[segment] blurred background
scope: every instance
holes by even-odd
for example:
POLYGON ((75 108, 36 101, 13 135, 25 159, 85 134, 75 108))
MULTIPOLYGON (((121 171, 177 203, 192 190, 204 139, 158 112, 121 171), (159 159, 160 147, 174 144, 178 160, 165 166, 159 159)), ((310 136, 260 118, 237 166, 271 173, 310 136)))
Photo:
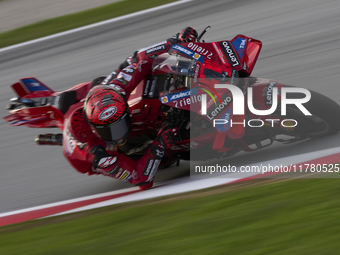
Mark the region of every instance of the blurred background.
MULTIPOLYGON (((261 40, 264 45, 252 75, 258 77, 270 78, 284 83, 317 91, 339 103, 340 93, 340 42, 340 6, 338 1, 332 0, 209 0, 194 0, 161 10, 129 18, 32 44, 4 51, 0 50, 0 105, 2 118, 7 115, 5 108, 8 101, 14 94, 9 86, 24 77, 35 76, 54 90, 64 90, 81 82, 88 81, 111 72, 130 54, 137 49, 165 40, 187 26, 195 28, 199 33, 208 25, 212 27, 203 38, 208 42, 231 39, 239 33, 261 40)), ((0 213, 13 210, 129 187, 131 185, 103 177, 80 175, 64 159, 60 147, 35 146, 34 139, 36 135, 47 130, 35 130, 24 127, 12 127, 0 119, 0 213)), ((116 2, 111 0, 58 0, 0 0, 0 36, 0 40, 7 40, 38 28, 20 28, 36 22, 65 15, 116 2)), ((245 157, 248 163, 300 154, 339 146, 340 134, 334 136, 288 145, 275 144, 267 149, 250 154, 246 153, 237 154, 230 160, 235 164, 243 164, 245 157)), ((68 18, 68 23, 100 17, 105 12, 96 10, 92 13, 88 12, 85 16, 68 18)), ((156 180, 172 178, 172 171, 187 172, 185 165, 179 170, 167 169, 168 175, 160 173, 156 180)), ((137 1, 126 0, 128 6, 138 7, 137 1)), ((51 26, 58 27, 59 22, 64 26, 61 20, 56 20, 51 26)), ((148 1, 155 5, 161 1, 148 1)), ((43 23, 45 31, 50 28, 43 23)))

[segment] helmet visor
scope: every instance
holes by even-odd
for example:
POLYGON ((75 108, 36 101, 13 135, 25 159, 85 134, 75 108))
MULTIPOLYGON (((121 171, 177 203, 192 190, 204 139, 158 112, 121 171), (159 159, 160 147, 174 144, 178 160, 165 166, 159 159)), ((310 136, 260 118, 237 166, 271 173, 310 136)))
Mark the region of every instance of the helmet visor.
POLYGON ((101 138, 106 141, 110 142, 114 142, 116 143, 126 139, 129 132, 131 123, 130 124, 129 118, 127 113, 125 117, 124 117, 120 120, 109 125, 105 126, 94 126, 94 127, 101 138))

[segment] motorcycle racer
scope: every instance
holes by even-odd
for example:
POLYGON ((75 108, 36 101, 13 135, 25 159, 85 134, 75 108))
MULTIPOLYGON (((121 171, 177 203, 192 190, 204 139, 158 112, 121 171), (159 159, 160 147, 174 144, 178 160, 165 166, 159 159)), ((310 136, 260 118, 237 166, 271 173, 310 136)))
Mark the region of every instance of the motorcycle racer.
POLYGON ((89 92, 85 100, 84 109, 77 107, 71 107, 65 117, 65 126, 63 134, 63 150, 64 154, 67 159, 75 169, 82 173, 95 174, 100 174, 129 182, 140 187, 141 191, 152 187, 155 175, 163 157, 166 149, 176 144, 177 128, 165 126, 160 129, 157 136, 141 157, 137 160, 131 158, 119 150, 120 146, 124 145, 129 136, 131 128, 131 123, 129 107, 127 101, 131 93, 139 83, 151 70, 153 60, 159 55, 168 51, 171 45, 178 43, 191 42, 195 42, 197 37, 197 31, 190 27, 187 27, 167 40, 135 52, 132 56, 127 58, 119 67, 119 68, 106 77, 101 83, 93 87, 89 92), (82 147, 82 155, 74 155, 74 146, 82 147))

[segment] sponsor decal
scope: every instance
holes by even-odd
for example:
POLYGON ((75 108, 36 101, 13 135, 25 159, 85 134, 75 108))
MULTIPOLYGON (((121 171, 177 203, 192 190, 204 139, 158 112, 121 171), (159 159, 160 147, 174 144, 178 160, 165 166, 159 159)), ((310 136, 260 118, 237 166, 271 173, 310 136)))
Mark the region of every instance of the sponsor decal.
POLYGON ((124 170, 124 169, 120 167, 119 170, 118 170, 116 175, 114 176, 117 178, 119 178, 124 170))
POLYGON ((239 48, 242 49, 244 49, 246 44, 246 39, 242 39, 244 40, 241 40, 241 44, 239 48))
POLYGON ((127 67, 125 68, 121 71, 129 74, 133 74, 135 70, 136 69, 132 68, 127 67))
POLYGON ((186 48, 181 46, 177 44, 175 46, 174 44, 171 48, 179 51, 186 54, 186 55, 191 56, 195 53, 191 51, 186 48))
POLYGON ((37 81, 36 79, 32 78, 28 78, 26 79, 21 79, 22 82, 30 92, 41 91, 49 91, 49 89, 43 84, 37 81))
POLYGON ((240 64, 239 60, 234 50, 228 41, 224 41, 220 43, 219 44, 221 48, 224 53, 224 54, 227 58, 231 66, 236 66, 240 64))
POLYGON ((144 60, 140 60, 142 61, 138 62, 137 67, 140 73, 141 71, 142 73, 142 65, 147 63, 149 61, 144 60))
POLYGON ((106 157, 101 159, 98 164, 98 167, 102 168, 106 168, 112 165, 117 161, 117 157, 115 156, 109 156, 111 157, 106 157))
POLYGON ((153 97, 156 86, 157 78, 156 76, 152 82, 152 84, 149 94, 148 92, 149 97, 153 97))
POLYGON ((130 176, 130 172, 126 170, 125 170, 121 176, 120 176, 119 180, 125 180, 130 176))
POLYGON ((117 78, 113 79, 121 83, 125 86, 127 86, 128 82, 125 80, 121 78, 117 78))
POLYGON ((169 99, 170 97, 169 101, 172 101, 180 99, 184 97, 186 97, 190 96, 190 90, 184 90, 186 91, 176 93, 171 95, 169 95, 169 99))
POLYGON ((208 108, 207 113, 207 115, 206 115, 209 120, 213 120, 216 117, 229 105, 230 105, 233 100, 232 100, 231 96, 227 93, 226 93, 221 97, 221 101, 222 103, 217 105, 216 107, 212 107, 208 108))
POLYGON ((139 50, 138 53, 143 52, 141 51, 145 51, 147 55, 148 54, 150 54, 153 52, 150 52, 151 50, 160 46, 164 46, 164 50, 165 50, 165 46, 167 43, 167 41, 162 41, 162 42, 146 47, 139 50), (149 53, 146 52, 149 51, 149 53))
POLYGON ((144 87, 143 96, 147 96, 148 94, 148 93, 150 86, 151 81, 148 79, 148 81, 147 79, 144 87))
POLYGON ((134 169, 132 173, 132 178, 134 179, 138 179, 138 174, 134 169))
POLYGON ((122 95, 126 95, 126 94, 125 90, 121 87, 117 85, 113 84, 110 84, 109 86, 114 89, 121 93, 122 95))
POLYGON ((171 45, 171 49, 176 50, 188 56, 197 60, 202 63, 204 62, 204 57, 197 53, 177 44, 176 44, 172 46, 171 45))
POLYGON ((116 147, 114 143, 111 143, 107 142, 106 145, 106 151, 112 151, 110 152, 117 151, 117 145, 116 147))
POLYGON ((230 126, 230 121, 231 109, 230 109, 220 118, 224 120, 222 124, 220 124, 217 122, 216 121, 216 126, 217 128, 220 132, 229 130, 230 126))
POLYGON ((162 160, 157 160, 157 158, 154 162, 154 163, 149 176, 147 180, 147 182, 151 181, 154 177, 157 171, 159 165, 161 161, 162 160))
POLYGON ((158 77, 156 77, 148 76, 145 82, 143 93, 143 97, 149 98, 153 98, 155 95, 156 88, 157 82, 158 77))
POLYGON ((160 99, 163 104, 168 102, 168 97, 166 96, 162 97, 160 99))
POLYGON ((107 171, 107 175, 111 176, 117 174, 119 165, 117 163, 114 168, 108 172, 107 171))
POLYGON ((194 76, 194 83, 197 83, 201 68, 201 66, 200 62, 197 62, 196 67, 195 65, 194 76))
POLYGON ((149 159, 147 163, 146 167, 143 172, 144 177, 145 176, 148 176, 150 174, 150 170, 151 170, 155 160, 153 159, 149 159))
POLYGON ((111 106, 100 113, 99 118, 101 120, 105 120, 111 117, 116 113, 117 109, 116 107, 112 106, 111 106))
POLYGON ((129 82, 130 80, 131 82, 132 76, 123 72, 120 72, 117 77, 119 79, 124 79, 124 80, 129 82))
POLYGON ((197 60, 202 56, 196 53, 193 55, 193 58, 197 60))
POLYGON ((201 95, 192 95, 192 96, 178 100, 174 101, 173 103, 174 103, 176 108, 185 106, 189 105, 193 103, 201 102, 202 98, 201 99, 201 95))
POLYGON ((156 156, 161 157, 165 156, 164 155, 164 151, 162 151, 158 149, 156 149, 156 156))
MULTIPOLYGON (((162 103, 166 103, 171 102, 174 104, 174 107, 180 107, 187 106, 193 103, 201 102, 202 99, 200 94, 198 95, 196 95, 198 90, 198 88, 193 88, 195 89, 187 90, 186 90, 160 98, 160 100, 162 103)), ((207 91, 201 88, 199 88, 199 89, 200 89, 207 91)))
POLYGON ((151 145, 151 154, 157 159, 161 159, 164 155, 164 149, 162 149, 154 145, 151 145))
POLYGON ((191 42, 186 46, 197 53, 201 54, 203 56, 209 58, 207 59, 211 59, 211 58, 213 54, 211 51, 209 51, 202 47, 197 44, 191 42))
POLYGON ((273 81, 271 82, 265 87, 264 92, 264 99, 265 105, 272 105, 273 88, 277 85, 277 82, 273 81))
POLYGON ((164 51, 166 48, 164 44, 163 44, 161 45, 160 45, 150 48, 146 50, 145 51, 146 54, 149 55, 147 54, 152 54, 156 52, 164 51))
POLYGON ((232 44, 240 57, 241 58, 243 57, 244 51, 247 41, 248 40, 241 37, 238 37, 237 39, 232 42, 232 44))
POLYGON ((131 114, 137 114, 141 112, 141 109, 136 109, 132 110, 131 114))
POLYGON ((190 89, 182 91, 169 95, 170 96, 167 96, 161 97, 160 100, 163 104, 166 103, 174 101, 185 97, 189 97, 191 93, 190 89))
POLYGON ((213 43, 213 46, 218 54, 223 64, 227 64, 227 61, 224 55, 220 49, 216 44, 217 43, 213 43))

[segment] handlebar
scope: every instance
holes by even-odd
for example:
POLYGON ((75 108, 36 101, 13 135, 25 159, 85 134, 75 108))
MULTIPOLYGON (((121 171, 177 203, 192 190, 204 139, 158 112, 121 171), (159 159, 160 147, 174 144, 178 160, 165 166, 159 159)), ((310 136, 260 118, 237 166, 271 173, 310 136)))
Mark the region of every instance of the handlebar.
POLYGON ((197 40, 197 42, 200 42, 200 40, 207 31, 211 29, 211 26, 207 26, 201 33, 198 37, 197 40))

